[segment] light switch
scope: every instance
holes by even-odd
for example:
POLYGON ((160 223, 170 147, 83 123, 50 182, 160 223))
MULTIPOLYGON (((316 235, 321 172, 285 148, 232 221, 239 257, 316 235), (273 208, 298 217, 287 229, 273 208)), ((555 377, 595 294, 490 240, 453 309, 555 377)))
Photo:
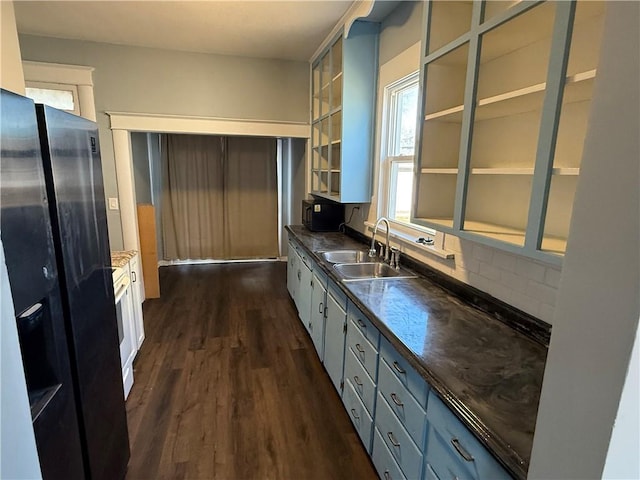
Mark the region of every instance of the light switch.
POLYGON ((118 198, 111 198, 111 196, 108 200, 109 208, 111 210, 119 210, 118 198))

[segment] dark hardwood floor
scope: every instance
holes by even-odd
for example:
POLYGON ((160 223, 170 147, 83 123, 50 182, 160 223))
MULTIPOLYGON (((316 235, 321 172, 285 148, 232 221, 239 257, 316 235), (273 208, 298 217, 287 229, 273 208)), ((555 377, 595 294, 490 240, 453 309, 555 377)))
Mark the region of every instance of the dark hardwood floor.
POLYGON ((160 269, 162 298, 144 302, 146 339, 135 363, 135 383, 127 401, 128 420, 131 450, 127 479, 376 479, 377 475, 323 367, 286 291, 286 262, 249 263, 164 267, 160 269))

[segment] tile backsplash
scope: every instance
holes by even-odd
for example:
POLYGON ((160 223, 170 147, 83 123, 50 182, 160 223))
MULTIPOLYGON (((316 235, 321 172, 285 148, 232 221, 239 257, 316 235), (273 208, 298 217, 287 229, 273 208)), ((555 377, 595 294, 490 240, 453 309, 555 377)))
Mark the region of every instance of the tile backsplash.
POLYGON ((455 258, 446 264, 428 259, 426 254, 421 254, 419 260, 452 276, 548 323, 552 324, 560 275, 560 267, 544 264, 528 258, 512 254, 451 235, 445 235, 445 249, 455 252, 455 258))

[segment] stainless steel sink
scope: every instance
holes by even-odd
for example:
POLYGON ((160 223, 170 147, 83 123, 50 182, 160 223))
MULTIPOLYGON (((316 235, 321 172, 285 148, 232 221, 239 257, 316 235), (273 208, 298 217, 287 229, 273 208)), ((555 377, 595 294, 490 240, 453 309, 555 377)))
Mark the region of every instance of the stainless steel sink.
POLYGON ((334 251, 328 251, 322 253, 322 257, 328 262, 334 264, 349 264, 367 262, 371 260, 368 256, 368 252, 357 250, 336 250, 334 251))
POLYGON ((334 268, 345 282, 361 280, 386 279, 394 279, 415 278, 416 276, 402 269, 397 270, 382 262, 366 262, 364 263, 349 263, 335 264, 334 268))

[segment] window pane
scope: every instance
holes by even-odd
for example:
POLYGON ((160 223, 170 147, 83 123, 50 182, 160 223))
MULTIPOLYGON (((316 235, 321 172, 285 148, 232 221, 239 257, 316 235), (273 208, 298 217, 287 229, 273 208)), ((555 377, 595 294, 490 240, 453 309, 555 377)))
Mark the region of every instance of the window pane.
POLYGON ((26 96, 35 102, 45 104, 58 109, 69 111, 74 111, 74 100, 72 91, 37 88, 26 87, 26 96))
POLYGON ((410 214, 412 202, 413 182, 413 172, 412 163, 408 162, 393 162, 391 166, 389 205, 388 214, 391 219, 406 223, 410 223, 410 214))
POLYGON ((393 151, 389 153, 393 156, 404 156, 413 155, 414 151, 418 93, 418 84, 416 83, 399 91, 395 95, 395 129, 393 143, 393 151))

